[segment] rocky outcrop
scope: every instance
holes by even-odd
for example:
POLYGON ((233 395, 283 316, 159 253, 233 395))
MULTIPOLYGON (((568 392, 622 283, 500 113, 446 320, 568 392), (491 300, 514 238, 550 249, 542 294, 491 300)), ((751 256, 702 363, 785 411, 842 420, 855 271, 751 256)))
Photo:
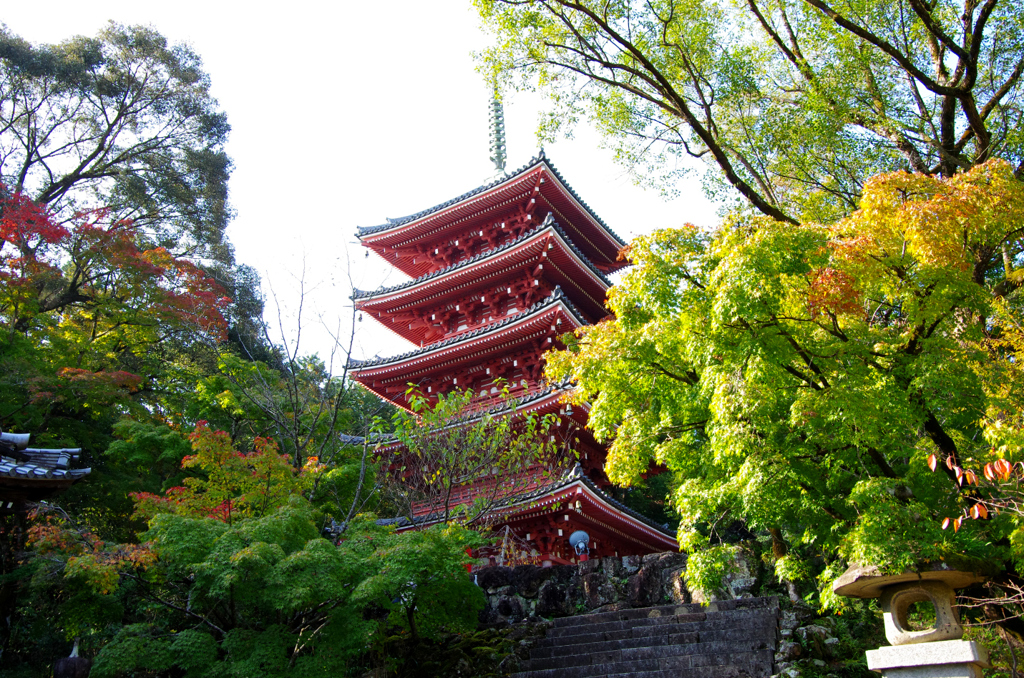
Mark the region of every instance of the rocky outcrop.
POLYGON ((785 601, 779 618, 780 642, 775 654, 775 678, 799 678, 803 676, 830 678, 852 675, 875 675, 868 671, 866 665, 861 667, 858 674, 853 664, 862 665, 863 650, 850 635, 850 623, 833 616, 821 616, 811 607, 802 602, 792 603, 785 601))

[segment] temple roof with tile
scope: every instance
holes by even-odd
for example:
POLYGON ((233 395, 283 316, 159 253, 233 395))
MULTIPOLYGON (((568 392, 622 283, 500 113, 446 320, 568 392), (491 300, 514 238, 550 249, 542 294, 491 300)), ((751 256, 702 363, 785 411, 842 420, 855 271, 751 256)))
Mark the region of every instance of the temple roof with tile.
MULTIPOLYGON (((535 354, 554 347, 558 336, 588 324, 585 317, 562 293, 559 288, 552 295, 523 311, 473 330, 457 333, 437 342, 394 356, 364 360, 350 360, 349 367, 354 378, 381 397, 407 408, 405 394, 411 384, 419 385, 423 393, 429 395, 441 392, 434 382, 440 380, 450 389, 471 387, 467 379, 490 376, 492 364, 519 371, 527 366, 520 361, 536 361, 535 354), (451 374, 450 383, 444 378, 451 374)), ((537 381, 540 374, 534 374, 533 381, 537 381)))
POLYGON ((502 240, 517 237, 524 231, 513 233, 513 228, 529 230, 550 213, 566 230, 568 236, 596 269, 608 273, 628 265, 617 256, 626 243, 609 228, 569 186, 547 158, 542 153, 517 171, 433 207, 402 218, 388 219, 385 224, 357 229, 357 236, 363 245, 373 250, 386 261, 408 275, 415 278, 445 267, 455 261, 494 247, 502 240), (513 225, 507 217, 512 212, 525 219, 524 223, 513 225))
POLYGON ((28 447, 29 434, 16 434, 4 432, 0 434, 0 514, 25 510, 26 502, 41 501, 65 490, 92 471, 88 468, 80 469, 70 469, 71 462, 78 460, 81 450, 77 448, 65 448, 49 449, 28 447))
MULTIPOLYGON (((610 495, 585 474, 582 466, 577 464, 566 472, 543 479, 527 491, 503 501, 490 518, 492 522, 525 522, 555 515, 572 524, 572 529, 585 529, 590 531, 592 538, 600 538, 601 533, 606 533, 631 542, 650 552, 677 549, 677 542, 673 531, 668 524, 660 524, 630 508, 610 495)), ((400 531, 437 523, 441 518, 435 515, 422 515, 411 519, 402 517, 377 521, 385 525, 393 525, 400 531)))

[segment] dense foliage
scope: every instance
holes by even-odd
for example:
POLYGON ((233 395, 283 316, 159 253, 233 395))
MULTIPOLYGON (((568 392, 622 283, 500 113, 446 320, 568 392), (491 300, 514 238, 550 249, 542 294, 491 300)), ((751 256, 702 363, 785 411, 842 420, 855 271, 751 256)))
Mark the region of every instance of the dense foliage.
POLYGON ((410 390, 411 412, 396 411, 391 422, 393 429, 391 443, 384 448, 389 453, 386 490, 389 498, 402 515, 412 519, 414 505, 421 516, 428 515, 444 523, 455 522, 482 528, 495 509, 508 499, 531 488, 536 481, 534 473, 546 476, 565 471, 575 460, 560 439, 556 416, 530 414, 512 417, 517 401, 505 386, 494 396, 489 408, 481 411, 475 402, 476 394, 471 391, 456 391, 431 398, 410 390), (483 477, 487 482, 473 483, 483 477))
MULTIPOLYGON (((610 135, 627 163, 647 167, 653 181, 675 176, 674 153, 710 161, 709 191, 746 202, 713 233, 690 227, 639 237, 625 254, 636 264, 609 296, 616 319, 583 329, 547 361, 549 377, 576 381, 596 433, 611 442, 607 474, 643 504, 665 489, 679 515, 691 587, 711 589, 730 564, 725 541, 759 539, 770 545, 777 576, 828 606, 841 607, 827 586, 850 561, 870 562, 892 572, 930 560, 995 573, 984 614, 1024 638, 1013 608, 1024 602, 1024 535, 1018 483, 1024 472, 1022 260, 1024 256, 1024 149, 1020 135, 1021 9, 1009 1, 776 0, 735 2, 590 2, 586 0, 476 0, 498 42, 485 61, 496 72, 519 70, 555 96, 549 132, 588 114, 610 135), (653 461, 672 472, 645 480, 653 461)), ((403 658, 446 667, 446 654, 423 659, 440 637, 472 630, 483 596, 465 575, 465 550, 483 543, 470 526, 519 488, 524 466, 558 470, 553 420, 503 418, 507 393, 493 412, 466 416, 468 394, 413 401, 416 416, 389 414, 323 360, 269 339, 256 275, 235 263, 223 231, 228 223, 226 125, 196 54, 148 29, 111 25, 98 36, 38 47, 0 31, 0 428, 30 432, 39 446, 80 447, 93 473, 55 503, 4 520, 0 537, 0 651, 5 667, 24 676, 44 675, 77 638, 98 676, 346 675, 368 667, 391 669, 403 658), (413 502, 429 503, 440 524, 400 536, 376 522, 373 508, 410 515, 413 502), (373 422, 396 442, 380 473, 366 435, 373 422), (466 505, 458 493, 484 472, 492 490, 466 505)))
POLYGON ((235 264, 224 231, 230 216, 226 187, 231 164, 223 150, 229 125, 209 93, 209 79, 190 48, 170 45, 153 29, 110 25, 97 36, 37 47, 0 30, 0 430, 31 433, 33 447, 79 447, 91 473, 55 500, 35 506, 32 513, 0 516, 0 659, 6 675, 45 676, 78 640, 82 655, 93 659, 93 675, 347 675, 377 661, 393 667, 447 633, 471 631, 483 598, 464 572, 465 549, 478 543, 476 534, 458 526, 440 527, 403 538, 377 524, 371 512, 381 504, 372 449, 363 439, 374 419, 391 415, 378 400, 331 370, 332 360, 301 354, 288 328, 273 342, 264 321, 258 275, 235 264))
POLYGON ((851 562, 875 563, 892 572, 925 561, 987 561, 1012 573, 1021 557, 1018 516, 1001 514, 943 531, 941 520, 975 504, 952 468, 1020 458, 1022 392, 1018 361, 1023 315, 1016 285, 1024 222, 1024 188, 1004 161, 992 161, 947 180, 897 172, 867 181, 859 210, 832 225, 793 225, 765 218, 736 219, 709 235, 691 227, 638 238, 628 252, 636 264, 609 298, 617 319, 579 330, 570 351, 549 355, 549 375, 577 379, 579 401, 592 399, 591 424, 599 435, 612 440, 607 470, 616 483, 634 483, 653 461, 667 465, 677 476, 672 502, 681 515, 680 540, 692 555, 688 577, 698 582, 719 564, 714 547, 734 523, 775 542, 779 576, 796 581, 819 574, 822 594, 830 605, 827 584, 851 562), (926 460, 933 454, 950 461, 949 478, 929 470, 926 460))
POLYGON ((410 654, 441 634, 472 630, 483 596, 464 572, 465 549, 480 544, 478 535, 459 526, 442 526, 400 538, 363 512, 379 503, 376 471, 364 439, 344 433, 368 433, 371 421, 387 414, 377 400, 330 373, 316 356, 302 357, 286 346, 273 348, 273 364, 257 362, 224 341, 229 300, 202 268, 157 246, 130 221, 112 221, 104 209, 61 225, 47 209, 16 193, 2 205, 0 317, 6 386, 1 399, 4 429, 31 431, 37 445, 81 446, 94 472, 55 503, 41 504, 30 517, 8 516, 3 523, 3 594, 6 610, 2 650, 5 662, 25 675, 40 675, 78 639, 98 675, 268 675, 345 674, 397 647, 410 654), (46 305, 47 289, 74 290, 61 304, 46 305), (413 645, 384 641, 396 633, 411 636, 413 645))
POLYGON ((499 83, 544 91, 553 102, 540 134, 563 133, 584 118, 595 124, 638 179, 673 192, 691 157, 706 162, 705 191, 723 203, 724 224, 708 232, 689 227, 642 236, 623 253, 638 265, 610 295, 617 320, 581 331, 572 353, 550 356, 549 377, 577 379, 580 399, 595 399, 590 424, 613 445, 608 471, 618 483, 639 486, 651 460, 674 470, 672 502, 682 516, 681 536, 691 555, 692 582, 710 585, 726 563, 711 545, 723 540, 761 538, 770 546, 778 572, 791 586, 820 576, 821 591, 849 560, 871 561, 893 570, 920 560, 980 556, 1002 573, 987 595, 985 614, 1009 627, 1016 624, 987 603, 1019 603, 1016 476, 995 462, 1016 462, 1020 427, 1019 374, 1022 151, 1020 94, 1024 62, 1021 4, 1004 0, 747 0, 739 2, 540 0, 474 0, 494 43, 481 56, 481 68, 499 83))
POLYGON ((479 543, 479 536, 455 525, 398 536, 365 514, 352 521, 338 544, 320 535, 323 518, 306 497, 322 466, 313 462, 297 472, 270 440, 259 440, 253 453, 234 451, 228 436, 201 423, 190 437, 193 452, 182 465, 203 472, 160 494, 136 493, 137 512, 149 522, 137 545, 105 541, 69 516, 42 509, 30 533, 32 550, 22 570, 36 607, 24 616, 50 626, 66 638, 81 638, 88 653, 97 652, 91 676, 188 674, 198 676, 253 675, 350 675, 375 641, 405 630, 414 639, 473 629, 483 596, 463 569, 464 550, 479 543))

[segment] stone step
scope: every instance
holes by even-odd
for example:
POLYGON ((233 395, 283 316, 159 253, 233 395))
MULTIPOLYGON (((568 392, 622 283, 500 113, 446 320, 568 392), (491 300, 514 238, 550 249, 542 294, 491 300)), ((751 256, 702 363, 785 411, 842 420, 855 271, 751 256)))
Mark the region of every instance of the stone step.
POLYGON ((531 658, 543 658, 555 656, 569 656, 609 650, 621 650, 642 647, 653 647, 704 642, 757 640, 773 650, 777 648, 777 619, 762 619, 742 626, 717 624, 710 628, 701 624, 671 625, 656 627, 645 627, 624 631, 614 632, 615 638, 608 638, 609 634, 587 634, 566 639, 544 639, 531 647, 531 658))
MULTIPOLYGON (((686 669, 681 669, 634 672, 629 671, 622 673, 590 673, 591 678, 760 678, 769 674, 756 668, 752 669, 729 666, 709 666, 686 669)), ((538 674, 531 672, 512 673, 510 678, 538 678, 538 674)))
POLYGON ((669 605, 619 610, 558 618, 553 621, 554 628, 576 625, 586 623, 601 623, 605 621, 622 621, 655 616, 669 616, 679 614, 718 612, 745 609, 778 609, 778 601, 773 597, 767 598, 751 598, 712 602, 706 606, 697 603, 669 605))
POLYGON ((637 650, 650 650, 652 654, 656 648, 685 646, 691 647, 699 643, 698 633, 692 633, 666 635, 656 638, 637 638, 615 641, 605 641, 531 649, 530 656, 530 666, 534 668, 549 668, 548 663, 552 660, 566 660, 557 665, 570 665, 579 658, 584 657, 580 661, 587 664, 595 663, 597 657, 612 657, 616 659, 623 656, 623 652, 632 653, 637 650))
MULTIPOLYGON (((607 621, 599 623, 583 623, 573 626, 565 626, 550 629, 545 639, 553 644, 575 636, 611 633, 641 628, 649 628, 653 632, 663 626, 684 626, 690 624, 702 625, 706 628, 726 627, 731 625, 757 623, 763 619, 776 620, 778 616, 775 610, 735 610, 716 613, 701 613, 641 618, 622 621, 607 621)), ((676 633, 686 629, 680 629, 676 633)))
POLYGON ((766 678, 771 675, 773 666, 773 654, 770 650, 744 651, 738 648, 729 648, 713 654, 659 657, 613 662, 604 661, 591 664, 539 669, 531 668, 515 675, 519 678, 593 678, 665 676, 699 678, 766 678))
POLYGON ((772 597, 717 602, 705 607, 697 605, 676 605, 614 611, 556 619, 546 637, 535 642, 518 678, 670 678, 766 678, 773 673, 775 649, 778 645, 778 601, 772 597))
POLYGON ((625 662, 648 661, 653 660, 659 663, 659 670, 665 669, 664 663, 683 664, 683 668, 691 666, 695 658, 702 658, 698 664, 702 665, 711 659, 718 657, 728 657, 740 654, 764 652, 770 659, 774 657, 774 648, 767 647, 765 642, 757 640, 727 640, 696 642, 682 638, 679 644, 602 650, 585 654, 567 655, 558 655, 548 658, 529 659, 528 666, 531 670, 558 669, 611 665, 625 662))
POLYGON ((698 633, 694 628, 687 631, 671 632, 660 632, 656 634, 647 634, 640 630, 630 630, 614 632, 616 638, 608 638, 609 634, 597 634, 572 637, 570 641, 562 643, 548 642, 543 645, 535 644, 531 649, 531 658, 541 658, 569 654, 583 654, 604 649, 620 649, 632 647, 656 646, 686 642, 698 642, 698 633))
POLYGON ((686 604, 679 604, 658 606, 643 608, 632 608, 602 612, 596 612, 568 617, 557 618, 553 620, 554 628, 577 625, 583 623, 609 621, 622 621, 642 618, 650 616, 667 616, 675 614, 700 613, 706 612, 706 607, 696 603, 686 604))
POLYGON ((634 626, 624 625, 620 627, 605 627, 594 629, 579 628, 577 633, 556 635, 549 635, 533 644, 534 648, 545 648, 560 645, 621 640, 644 637, 654 637, 684 633, 700 630, 711 631, 722 629, 776 627, 777 617, 770 615, 736 617, 727 619, 715 618, 704 620, 687 620, 676 618, 665 618, 665 623, 655 624, 639 624, 634 626))

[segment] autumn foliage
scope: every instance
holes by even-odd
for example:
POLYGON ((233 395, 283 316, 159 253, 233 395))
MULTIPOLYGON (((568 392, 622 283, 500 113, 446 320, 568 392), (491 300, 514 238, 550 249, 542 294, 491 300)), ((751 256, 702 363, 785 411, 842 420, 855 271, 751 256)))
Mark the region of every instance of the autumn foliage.
POLYGON ((42 410, 31 421, 36 430, 43 421, 81 420, 83 406, 132 405, 141 402, 153 391, 154 381, 166 372, 171 353, 193 346, 215 345, 225 337, 227 326, 225 315, 230 302, 221 286, 199 265, 151 243, 144 232, 130 221, 113 219, 107 209, 81 213, 61 224, 45 209, 17 193, 0 200, 0 341, 5 355, 20 357, 8 366, 0 379, 6 385, 7 408, 20 411, 25 401, 42 410))
POLYGON ((70 224, 57 224, 48 212, 19 193, 0 202, 0 277, 5 287, 0 302, 0 318, 8 328, 23 331, 39 330, 46 321, 48 313, 82 309, 89 319, 145 325, 161 323, 186 324, 221 337, 226 328, 223 313, 228 302, 221 287, 193 262, 172 255, 163 247, 147 245, 146 235, 129 220, 112 220, 109 210, 101 209, 77 214, 70 224))
POLYGON ((271 510, 287 504, 289 497, 300 496, 310 480, 320 470, 314 458, 300 471, 292 467, 287 456, 279 453, 275 441, 257 437, 253 451, 247 453, 236 450, 229 435, 223 431, 213 431, 205 421, 199 422, 189 437, 195 454, 183 458, 182 468, 198 470, 199 475, 186 477, 183 485, 170 488, 162 496, 151 493, 133 493, 139 515, 149 520, 159 513, 171 513, 188 517, 212 518, 228 524, 246 517, 261 517, 271 510))
POLYGON ((119 586, 119 571, 126 569, 147 567, 155 563, 155 556, 146 544, 114 544, 102 539, 86 526, 75 523, 70 517, 57 510, 41 507, 29 517, 33 522, 28 534, 28 546, 32 548, 37 557, 50 558, 63 563, 63 577, 86 585, 99 594, 110 594, 119 586))

